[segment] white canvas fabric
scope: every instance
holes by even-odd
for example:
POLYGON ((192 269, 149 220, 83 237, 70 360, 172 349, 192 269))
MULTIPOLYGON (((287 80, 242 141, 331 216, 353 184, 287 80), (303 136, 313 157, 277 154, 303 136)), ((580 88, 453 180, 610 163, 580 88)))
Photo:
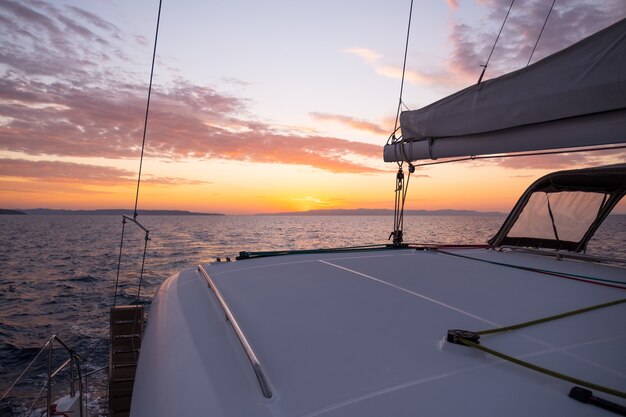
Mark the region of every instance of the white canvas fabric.
POLYGON ((401 116, 402 142, 385 146, 384 159, 388 162, 548 149, 626 142, 626 18, 568 48, 525 68, 465 89, 419 110, 403 112, 401 116))

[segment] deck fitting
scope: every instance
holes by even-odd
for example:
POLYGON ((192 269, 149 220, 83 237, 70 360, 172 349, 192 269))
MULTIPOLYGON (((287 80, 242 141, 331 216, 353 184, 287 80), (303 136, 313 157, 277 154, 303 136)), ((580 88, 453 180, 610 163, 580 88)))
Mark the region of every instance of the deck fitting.
POLYGON ((449 329, 447 335, 447 341, 454 344, 466 345, 461 340, 466 340, 478 344, 480 343, 480 336, 478 333, 470 331, 457 329, 449 329))

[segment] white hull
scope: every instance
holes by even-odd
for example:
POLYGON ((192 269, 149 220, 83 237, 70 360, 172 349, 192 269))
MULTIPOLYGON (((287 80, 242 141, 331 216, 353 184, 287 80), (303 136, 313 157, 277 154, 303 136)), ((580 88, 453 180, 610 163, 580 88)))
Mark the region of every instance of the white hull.
MULTIPOLYGON (((265 398, 243 347, 204 277, 194 268, 168 278, 154 299, 136 374, 131 416, 384 416, 449 416, 453 415, 512 416, 576 416, 607 415, 605 410, 570 399, 568 393, 573 384, 540 374, 465 346, 454 345, 444 341, 448 329, 482 330, 534 319, 625 297, 625 290, 427 251, 404 250, 295 255, 205 265, 262 365, 273 395, 265 398)), ((588 381, 626 392, 626 304, 611 307, 515 331, 482 337, 482 344, 507 354, 588 381)), ((626 282, 626 270, 622 268, 518 252, 502 252, 480 249, 459 249, 447 251, 475 258, 626 282)), ((626 406, 623 399, 595 392, 599 396, 626 406)))

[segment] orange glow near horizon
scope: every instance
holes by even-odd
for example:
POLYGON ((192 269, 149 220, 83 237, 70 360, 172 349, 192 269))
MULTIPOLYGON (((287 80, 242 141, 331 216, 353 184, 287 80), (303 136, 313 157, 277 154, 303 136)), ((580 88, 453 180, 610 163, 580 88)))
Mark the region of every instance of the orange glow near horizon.
MULTIPOLYGON (((324 1, 315 7, 258 7, 241 30, 231 31, 231 18, 242 17, 238 2, 196 2, 164 16, 169 23, 160 35, 145 143, 138 209, 169 209, 230 214, 250 214, 332 209, 393 209, 396 165, 382 163, 382 147, 394 129, 398 88, 404 71, 396 51, 406 29, 396 23, 407 16, 405 7, 398 2, 367 8, 324 1), (328 23, 315 37, 299 23, 304 15, 307 24, 328 23), (203 39, 201 52, 194 44, 203 39)), ((45 1, 0 4, 0 38, 5 51, 0 67, 3 76, 0 97, 0 208, 105 209, 134 207, 137 172, 141 151, 154 23, 130 1, 109 8, 105 2, 45 1)), ((473 83, 483 62, 484 39, 491 39, 501 25, 498 2, 448 2, 423 2, 416 26, 433 36, 413 36, 407 54, 403 108, 419 109, 473 83)), ((409 186, 406 209, 463 209, 507 212, 530 183, 549 171, 621 162, 626 156, 623 150, 610 156, 575 154, 418 167, 409 186)), ((592 2, 582 0, 562 3, 534 56, 540 60, 624 18, 626 6, 620 2, 592 2), (577 21, 577 31, 568 30, 577 21)), ((517 9, 518 33, 504 31, 502 41, 508 51, 494 54, 486 79, 523 68, 527 63, 511 58, 524 56, 535 39, 536 15, 545 13, 543 2, 532 2, 526 7, 517 9)))
MULTIPOLYGON (((140 186, 139 209, 165 209, 232 214, 252 214, 332 209, 353 209, 362 208, 393 209, 395 172, 380 174, 338 174, 297 166, 268 165, 248 163, 235 163, 231 168, 239 174, 231 177, 221 174, 230 164, 224 163, 213 165, 201 163, 205 173, 199 181, 181 180, 171 183, 155 183, 148 180, 140 186)), ((527 170, 524 175, 515 175, 517 171, 494 166, 464 165, 434 167, 418 170, 410 181, 405 209, 424 209, 429 210, 448 209, 508 212, 525 189, 537 178, 545 174, 547 170, 527 170)), ((98 182, 94 183, 41 178, 4 177, 0 182, 1 208, 18 209, 42 208, 63 209, 86 209, 133 208, 136 183, 132 180, 98 182)), ((189 164, 176 168, 168 163, 169 171, 190 168, 189 164)), ((153 169, 161 170, 159 163, 153 163, 153 169)), ((617 211, 625 211, 622 203, 617 211)), ((197 166, 191 166, 194 173, 197 166)))

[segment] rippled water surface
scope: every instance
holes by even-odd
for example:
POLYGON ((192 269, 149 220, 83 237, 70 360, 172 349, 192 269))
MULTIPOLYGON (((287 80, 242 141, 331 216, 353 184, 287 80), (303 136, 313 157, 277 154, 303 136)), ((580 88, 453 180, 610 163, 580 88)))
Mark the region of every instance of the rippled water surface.
MULTIPOLYGON (((83 357, 88 372, 107 366, 108 357, 108 311, 112 305, 122 224, 119 216, 29 216, 0 216, 0 376, 0 395, 4 392, 37 353, 50 336, 56 334, 83 357)), ((180 216, 144 216, 139 219, 151 231, 140 302, 148 304, 159 284, 177 270, 219 257, 235 257, 241 250, 256 251, 286 249, 324 248, 385 243, 391 230, 392 219, 384 216, 180 216)), ((405 220, 405 241, 419 243, 485 243, 499 228, 505 216, 408 216, 405 220)), ((141 231, 127 223, 119 292, 118 304, 135 302, 144 240, 141 231)), ((590 253, 626 257, 626 216, 611 216, 590 244, 590 253)), ((12 393, 8 402, 0 404, 0 416, 21 415, 36 396, 45 379, 46 362, 40 359, 35 365, 35 370, 12 393)), ((88 402, 91 415, 106 415, 106 373, 98 372, 88 378, 88 402)), ((57 388, 59 395, 66 390, 66 382, 61 380, 57 388)), ((59 363, 65 359, 59 350, 54 362, 59 363)))

